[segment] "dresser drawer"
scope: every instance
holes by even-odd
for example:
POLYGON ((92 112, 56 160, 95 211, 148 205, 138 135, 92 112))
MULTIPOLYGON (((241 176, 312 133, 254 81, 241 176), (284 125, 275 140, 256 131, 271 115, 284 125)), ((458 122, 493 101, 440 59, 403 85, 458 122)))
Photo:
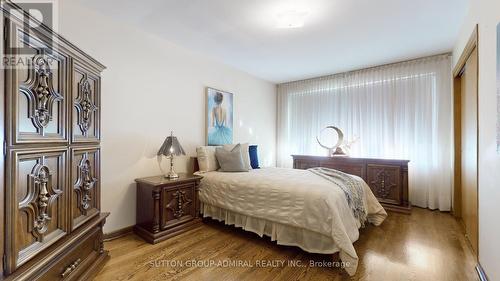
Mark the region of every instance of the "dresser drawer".
POLYGON ((358 176, 362 178, 365 178, 365 174, 364 165, 362 164, 347 164, 331 163, 325 162, 327 163, 322 163, 321 167, 329 168, 333 169, 349 174, 358 176))
POLYGON ((195 218, 195 212, 196 208, 195 201, 195 188, 196 186, 194 182, 184 184, 173 187, 164 187, 162 191, 161 207, 162 205, 161 220, 161 226, 162 230, 173 227, 191 220, 195 218))
POLYGON ((75 244, 70 246, 68 252, 56 261, 56 263, 52 266, 36 280, 44 281, 65 280, 76 280, 88 269, 89 265, 95 261, 99 255, 100 247, 100 238, 101 228, 96 227, 81 241, 76 242, 75 244))
POLYGON ((297 169, 306 169, 318 167, 322 167, 321 166, 319 161, 294 161, 294 168, 297 169))

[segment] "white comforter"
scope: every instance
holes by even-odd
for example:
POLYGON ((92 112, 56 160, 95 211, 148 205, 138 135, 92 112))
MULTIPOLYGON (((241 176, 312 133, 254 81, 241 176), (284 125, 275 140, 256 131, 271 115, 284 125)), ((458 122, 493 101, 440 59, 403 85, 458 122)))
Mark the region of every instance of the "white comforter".
MULTIPOLYGON (((279 168, 263 168, 240 173, 209 172, 202 175, 199 198, 201 202, 248 216, 262 219, 316 232, 331 238, 339 250, 341 260, 350 264, 345 270, 352 276, 356 271, 358 258, 352 243, 358 239, 360 223, 356 220, 347 202, 345 195, 341 189, 331 182, 306 170, 279 168)), ((387 214, 364 181, 360 177, 352 176, 363 183, 364 189, 364 203, 368 216, 368 221, 373 224, 378 225, 386 218, 387 214)))

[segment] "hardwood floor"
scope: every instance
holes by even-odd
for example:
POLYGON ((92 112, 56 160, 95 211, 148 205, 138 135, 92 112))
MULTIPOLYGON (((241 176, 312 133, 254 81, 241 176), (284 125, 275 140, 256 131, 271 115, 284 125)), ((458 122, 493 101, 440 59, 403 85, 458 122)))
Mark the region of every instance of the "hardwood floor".
POLYGON ((359 240, 354 244, 360 261, 356 275, 350 278, 342 268, 310 266, 310 262, 332 261, 331 255, 309 254, 295 247, 278 246, 268 238, 261 238, 254 234, 209 220, 199 227, 155 245, 148 244, 133 234, 105 243, 105 248, 110 250, 111 258, 95 280, 265 280, 429 280, 479 280, 474 268, 475 259, 464 237, 462 228, 450 214, 418 208, 414 208, 411 215, 392 213, 380 227, 369 226, 361 231, 359 240), (274 261, 274 266, 257 267, 259 262, 263 265, 274 261), (287 263, 300 261, 302 266, 295 266, 287 263), (194 261, 200 261, 196 266, 187 266, 194 261), (241 266, 223 267, 238 262, 241 266), (285 261, 284 266, 275 261, 285 261), (210 261, 216 264, 210 266, 210 261))

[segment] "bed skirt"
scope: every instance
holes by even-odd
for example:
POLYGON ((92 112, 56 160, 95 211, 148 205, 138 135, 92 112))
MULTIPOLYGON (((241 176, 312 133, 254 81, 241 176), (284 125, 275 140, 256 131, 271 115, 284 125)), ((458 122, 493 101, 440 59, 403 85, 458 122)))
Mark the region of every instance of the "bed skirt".
POLYGON ((276 241, 278 245, 296 246, 307 252, 323 254, 332 254, 340 251, 334 242, 333 239, 322 234, 305 229, 279 223, 259 218, 248 216, 205 203, 200 202, 200 210, 204 217, 208 217, 220 221, 224 221, 226 225, 232 225, 257 234, 261 237, 265 235, 271 238, 272 241, 276 241))

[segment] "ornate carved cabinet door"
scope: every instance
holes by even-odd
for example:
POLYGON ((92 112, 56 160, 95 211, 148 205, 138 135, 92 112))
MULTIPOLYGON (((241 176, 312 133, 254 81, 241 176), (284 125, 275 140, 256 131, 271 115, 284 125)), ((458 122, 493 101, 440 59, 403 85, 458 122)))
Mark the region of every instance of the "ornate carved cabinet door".
POLYGON ((11 145, 33 143, 63 143, 68 141, 66 126, 66 105, 68 101, 67 94, 67 82, 68 56, 62 53, 62 49, 47 51, 51 46, 50 40, 41 34, 25 33, 20 26, 12 22, 8 22, 9 30, 9 39, 6 43, 7 48, 13 48, 17 60, 16 67, 6 68, 7 112, 7 130, 9 134, 8 143, 11 145))
POLYGON ((100 139, 100 77, 87 66, 75 59, 73 66, 72 81, 72 142, 79 143, 98 142, 100 139))
POLYGON ((90 219, 99 213, 100 207, 100 169, 99 165, 100 161, 100 151, 99 147, 87 147, 85 148, 73 148, 71 151, 71 192, 71 226, 72 230, 77 228, 90 219))
POLYGON ((161 199, 163 211, 162 209, 161 228, 163 229, 174 226, 181 223, 186 220, 190 220, 195 217, 195 210, 196 206, 195 197, 195 186, 194 182, 189 184, 182 185, 177 188, 173 189, 164 189, 161 199))
POLYGON ((8 271, 12 271, 67 234, 68 230, 65 208, 66 200, 68 193, 66 189, 67 185, 67 174, 66 163, 67 147, 56 149, 49 149, 30 150, 26 149, 12 150, 7 166, 9 172, 7 173, 6 208, 6 247, 7 265, 8 271))
POLYGON ((402 190, 400 187, 401 176, 400 167, 396 166, 388 166, 384 165, 368 164, 367 169, 367 183, 370 187, 377 198, 380 202, 388 203, 397 205, 401 203, 402 193, 401 195, 402 190))

